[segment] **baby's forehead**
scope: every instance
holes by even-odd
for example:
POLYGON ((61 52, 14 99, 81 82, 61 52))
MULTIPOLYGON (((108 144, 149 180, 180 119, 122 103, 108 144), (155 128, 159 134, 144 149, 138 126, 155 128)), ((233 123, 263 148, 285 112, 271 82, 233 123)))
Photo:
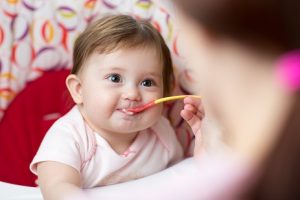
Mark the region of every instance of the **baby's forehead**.
POLYGON ((92 52, 92 53, 105 54, 109 54, 117 52, 122 52, 135 50, 142 51, 146 51, 157 54, 157 56, 160 56, 161 52, 162 52, 161 45, 157 45, 156 43, 152 42, 131 43, 130 42, 130 41, 125 40, 117 43, 102 45, 96 47, 92 52))
POLYGON ((147 47, 137 47, 135 48, 120 48, 110 52, 105 52, 103 53, 95 51, 89 56, 86 62, 85 67, 95 65, 99 68, 105 70, 116 70, 123 71, 132 69, 135 70, 140 71, 142 70, 146 72, 157 73, 162 73, 163 67, 159 54, 154 47, 149 48, 147 47))

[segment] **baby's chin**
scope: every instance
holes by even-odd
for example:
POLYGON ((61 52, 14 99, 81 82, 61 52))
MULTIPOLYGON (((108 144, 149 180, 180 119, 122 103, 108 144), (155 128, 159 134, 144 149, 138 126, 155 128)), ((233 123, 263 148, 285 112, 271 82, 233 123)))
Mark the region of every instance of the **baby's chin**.
POLYGON ((143 130, 147 129, 151 127, 150 125, 144 125, 142 126, 137 126, 133 127, 127 126, 121 126, 114 130, 114 131, 119 133, 120 134, 124 134, 124 135, 128 134, 137 133, 143 130))
POLYGON ((117 125, 119 126, 114 126, 114 131, 119 133, 122 134, 127 134, 136 133, 149 128, 155 124, 158 120, 160 118, 157 118, 157 119, 149 121, 150 120, 145 120, 144 122, 136 123, 127 122, 117 125))

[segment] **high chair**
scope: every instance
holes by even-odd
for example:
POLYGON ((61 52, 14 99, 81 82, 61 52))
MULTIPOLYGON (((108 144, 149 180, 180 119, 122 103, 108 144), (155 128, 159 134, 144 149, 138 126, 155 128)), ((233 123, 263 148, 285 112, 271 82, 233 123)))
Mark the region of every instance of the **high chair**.
POLYGON ((47 71, 39 78, 27 84, 27 86, 16 96, 7 109, 0 123, 0 150, 1 154, 0 159, 0 181, 21 185, 32 186, 36 186, 36 176, 29 171, 29 165, 39 146, 47 130, 52 124, 57 119, 68 111, 72 107, 73 103, 65 85, 65 77, 69 74, 69 70, 47 71))

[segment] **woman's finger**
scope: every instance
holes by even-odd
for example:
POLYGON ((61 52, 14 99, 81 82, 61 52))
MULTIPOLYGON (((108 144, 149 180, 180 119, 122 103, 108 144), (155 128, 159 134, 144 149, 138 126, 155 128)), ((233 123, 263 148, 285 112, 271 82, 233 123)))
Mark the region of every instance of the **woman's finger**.
POLYGON ((196 114, 198 111, 198 110, 194 105, 190 104, 185 104, 184 106, 184 110, 187 110, 196 114))
POLYGON ((185 98, 184 98, 183 102, 186 104, 191 104, 198 108, 202 103, 201 100, 202 99, 190 97, 189 96, 185 98))
POLYGON ((197 134, 201 127, 201 121, 199 117, 191 112, 186 110, 182 110, 181 113, 180 113, 184 120, 188 123, 192 130, 193 130, 194 134, 197 134))

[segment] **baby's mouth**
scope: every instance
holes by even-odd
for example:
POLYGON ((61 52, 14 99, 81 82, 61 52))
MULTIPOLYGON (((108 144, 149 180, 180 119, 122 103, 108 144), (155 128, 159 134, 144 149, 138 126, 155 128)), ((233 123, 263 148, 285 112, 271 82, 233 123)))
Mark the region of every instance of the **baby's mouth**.
POLYGON ((132 116, 136 114, 137 113, 127 110, 131 108, 119 108, 118 111, 119 111, 127 115, 128 115, 132 116))
POLYGON ((138 108, 143 107, 143 105, 129 105, 125 106, 125 104, 123 108, 123 106, 120 106, 120 108, 118 110, 123 113, 129 116, 137 115, 138 114, 142 112, 144 110, 138 111, 135 110, 138 108))
POLYGON ((128 111, 128 110, 124 108, 123 110, 122 108, 122 112, 128 115, 134 115, 135 113, 131 111, 128 111))

